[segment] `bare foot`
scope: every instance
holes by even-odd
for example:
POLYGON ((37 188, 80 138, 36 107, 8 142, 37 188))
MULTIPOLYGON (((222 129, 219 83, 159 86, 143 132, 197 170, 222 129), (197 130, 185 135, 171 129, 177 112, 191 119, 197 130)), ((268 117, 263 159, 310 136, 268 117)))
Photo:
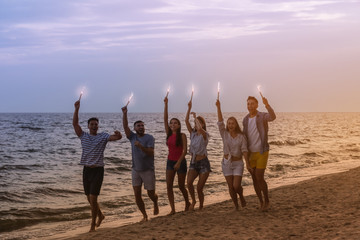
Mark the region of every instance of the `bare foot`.
POLYGON ((158 203, 157 201, 155 202, 154 203, 154 209, 153 213, 154 215, 158 215, 159 214, 159 210, 158 203))
MULTIPOLYGON (((186 204, 185 204, 185 211, 191 210, 190 208, 192 204, 190 204, 190 202, 186 202, 186 204)), ((195 204, 194 204, 195 205, 195 204)), ((193 210, 193 209, 192 210, 193 210)))
POLYGON ((98 220, 96 224, 96 227, 99 227, 104 219, 105 217, 102 213, 98 218, 98 220))
POLYGON ((192 201, 192 202, 189 207, 189 210, 192 211, 194 210, 196 203, 196 201, 192 201))
POLYGON ((95 232, 96 231, 95 228, 95 224, 91 224, 91 228, 90 228, 89 232, 95 232))
POLYGON ((268 211, 270 207, 270 203, 269 202, 265 202, 262 208, 262 211, 268 211))
POLYGON ((240 197, 241 205, 243 208, 247 205, 247 204, 243 196, 240 197))
POLYGON ((263 202, 260 202, 258 209, 262 211, 264 204, 263 202))
POLYGON ((175 210, 172 210, 168 215, 168 216, 173 215, 175 214, 175 210))
POLYGON ((148 221, 148 217, 146 216, 144 216, 142 220, 139 222, 144 222, 148 221))

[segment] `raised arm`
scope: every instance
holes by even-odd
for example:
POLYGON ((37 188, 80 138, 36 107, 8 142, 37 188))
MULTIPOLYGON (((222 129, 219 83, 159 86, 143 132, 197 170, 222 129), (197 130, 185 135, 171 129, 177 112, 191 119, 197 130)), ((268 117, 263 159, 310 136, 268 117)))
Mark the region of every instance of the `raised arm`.
POLYGON ((219 100, 216 101, 217 112, 218 118, 218 122, 222 122, 223 121, 223 117, 221 109, 221 105, 219 100))
POLYGON ((168 99, 169 98, 165 97, 164 102, 164 125, 166 134, 168 134, 169 130, 168 117, 168 99))
POLYGON ((122 108, 123 116, 123 126, 125 133, 127 137, 130 137, 131 131, 128 125, 128 120, 127 113, 128 111, 126 106, 122 108))
POLYGON ((190 113, 192 106, 192 101, 190 100, 188 104, 188 109, 186 115, 185 122, 188 130, 191 135, 192 129, 189 119, 190 117, 190 113))
POLYGON ((267 121, 272 121, 276 119, 276 115, 274 111, 269 104, 267 98, 263 97, 262 97, 263 105, 264 103, 266 110, 267 108, 268 113, 267 118, 266 116, 267 121))
POLYGON ((74 113, 73 116, 73 125, 75 132, 78 137, 80 137, 83 131, 82 130, 79 124, 78 112, 79 112, 80 105, 80 101, 78 101, 80 100, 76 101, 74 105, 75 107, 74 113))
POLYGON ((198 133, 199 133, 203 136, 204 140, 207 140, 207 132, 203 129, 201 124, 199 120, 195 117, 195 127, 198 133))

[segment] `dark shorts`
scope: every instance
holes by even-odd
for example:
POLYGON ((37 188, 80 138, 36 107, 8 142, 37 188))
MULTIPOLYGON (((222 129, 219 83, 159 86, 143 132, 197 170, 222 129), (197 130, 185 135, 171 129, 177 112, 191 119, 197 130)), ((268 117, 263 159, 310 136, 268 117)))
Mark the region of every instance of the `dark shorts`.
POLYGON ((95 167, 93 168, 84 166, 83 171, 83 183, 84 191, 86 195, 99 195, 103 180, 104 174, 104 167, 95 167))
POLYGON ((211 172, 211 171, 210 163, 207 157, 198 161, 193 162, 195 163, 190 163, 190 165, 189 169, 192 170, 192 169, 198 172, 198 173, 202 173, 211 172))
MULTIPOLYGON (((187 166, 186 159, 182 160, 182 161, 180 165, 180 167, 177 171, 177 173, 187 173, 187 166)), ((178 161, 167 160, 167 165, 166 170, 174 170, 174 167, 177 162, 178 161)))

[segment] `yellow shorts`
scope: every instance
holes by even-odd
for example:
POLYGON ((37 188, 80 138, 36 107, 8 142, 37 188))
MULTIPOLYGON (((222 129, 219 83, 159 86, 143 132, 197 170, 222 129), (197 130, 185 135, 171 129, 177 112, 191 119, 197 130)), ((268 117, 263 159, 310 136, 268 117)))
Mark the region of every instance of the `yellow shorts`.
POLYGON ((259 153, 261 152, 252 152, 249 159, 250 165, 251 168, 266 169, 269 153, 268 151, 261 154, 259 153))

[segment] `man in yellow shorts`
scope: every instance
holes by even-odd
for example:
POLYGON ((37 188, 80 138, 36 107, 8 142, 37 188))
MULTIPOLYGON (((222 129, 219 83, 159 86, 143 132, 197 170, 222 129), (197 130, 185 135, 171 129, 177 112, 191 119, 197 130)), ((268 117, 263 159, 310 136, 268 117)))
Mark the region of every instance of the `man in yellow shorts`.
POLYGON ((268 187, 266 182, 264 178, 264 175, 267 164, 269 154, 268 133, 268 122, 275 120, 276 116, 274 110, 270 106, 267 99, 264 97, 261 98, 268 112, 260 112, 257 110, 258 106, 258 101, 255 97, 249 96, 247 100, 247 106, 249 113, 245 116, 243 120, 244 134, 246 135, 248 142, 248 149, 250 164, 251 169, 250 172, 252 176, 254 188, 260 202, 260 210, 264 211, 268 210, 270 205, 269 201, 268 192, 268 187))

